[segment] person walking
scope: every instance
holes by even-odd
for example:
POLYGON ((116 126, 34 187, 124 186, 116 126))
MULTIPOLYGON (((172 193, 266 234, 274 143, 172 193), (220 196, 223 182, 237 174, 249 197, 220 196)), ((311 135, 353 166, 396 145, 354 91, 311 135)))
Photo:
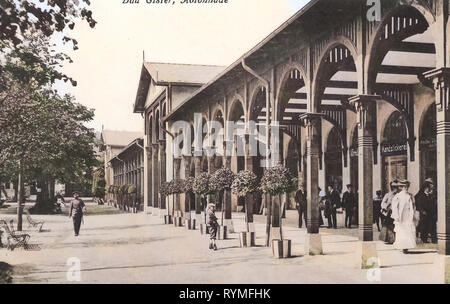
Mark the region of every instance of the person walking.
POLYGON ((328 188, 329 193, 328 194, 329 200, 331 204, 331 210, 330 208, 331 213, 332 225, 335 230, 337 227, 337 208, 341 208, 341 200, 339 192, 335 189, 334 188, 333 186, 329 185, 328 188))
POLYGON ((73 223, 75 236, 79 235, 80 228, 83 217, 83 215, 86 211, 86 207, 84 201, 79 198, 79 194, 76 192, 73 193, 73 198, 74 198, 71 202, 71 204, 69 216, 73 219, 73 223))
POLYGON ((346 185, 347 189, 347 190, 343 195, 342 201, 342 205, 345 210, 345 227, 347 228, 351 228, 354 213, 356 206, 356 196, 353 189, 353 185, 351 184, 346 185))
POLYGON ((307 224, 307 219, 306 221, 307 211, 307 202, 305 194, 304 194, 302 189, 298 189, 295 195, 296 207, 298 211, 298 227, 302 229, 303 223, 303 218, 305 222, 305 227, 307 224))
POLYGON ((432 243, 437 243, 436 223, 437 219, 437 209, 436 200, 433 192, 434 188, 434 183, 432 179, 426 179, 420 191, 415 195, 416 208, 420 215, 419 225, 417 226, 417 230, 420 234, 420 237, 423 243, 428 243, 428 238, 431 234, 432 243))
POLYGON ((217 236, 218 228, 219 227, 218 220, 215 214, 215 210, 216 206, 215 205, 211 203, 210 205, 209 203, 206 209, 207 220, 207 224, 209 228, 210 236, 210 242, 209 249, 217 250, 216 240, 217 236))
POLYGON ((394 225, 394 221, 391 216, 392 212, 392 201, 395 196, 398 192, 398 185, 396 180, 390 182, 390 191, 383 198, 381 205, 382 228, 379 237, 380 240, 388 244, 393 244, 395 240, 394 225))
POLYGON ((383 197, 382 196, 382 192, 383 191, 379 190, 377 192, 376 190, 376 195, 373 199, 373 219, 374 223, 376 223, 378 231, 380 232, 381 212, 381 205, 383 197))
POLYGON ((410 184, 408 180, 403 180, 398 183, 401 190, 392 200, 392 217, 394 221, 395 240, 394 245, 397 249, 402 249, 404 254, 408 253, 408 250, 416 247, 416 227, 418 219, 415 213, 416 211, 415 201, 413 195, 408 192, 410 184))

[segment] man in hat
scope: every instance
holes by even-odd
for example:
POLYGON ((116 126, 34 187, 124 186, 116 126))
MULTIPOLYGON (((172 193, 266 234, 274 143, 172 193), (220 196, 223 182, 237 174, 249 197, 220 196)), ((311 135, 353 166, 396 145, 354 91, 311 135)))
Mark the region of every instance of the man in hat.
POLYGON ((73 220, 74 230, 75 236, 78 236, 83 216, 83 214, 86 210, 86 207, 84 201, 79 198, 79 194, 76 192, 73 193, 73 198, 74 198, 71 202, 70 212, 69 215, 73 220))
POLYGON ((400 180, 398 184, 400 191, 392 200, 392 216, 394 223, 395 240, 394 244, 397 249, 402 249, 404 254, 408 253, 408 250, 416 247, 416 226, 417 220, 415 213, 416 209, 415 202, 413 195, 408 192, 410 184, 410 182, 406 180, 400 180))
POLYGON ((347 228, 351 228, 354 211, 356 207, 356 203, 357 201, 356 196, 353 189, 353 185, 352 184, 348 184, 347 186, 347 190, 343 195, 342 201, 342 205, 345 210, 345 227, 347 228))
POLYGON ((299 188, 296 193, 295 196, 296 206, 298 213, 298 227, 302 229, 303 223, 303 219, 304 217, 305 225, 307 225, 307 219, 306 221, 307 211, 307 200, 302 188, 299 188))
POLYGON ((420 236, 423 243, 428 243, 428 236, 431 235, 432 241, 433 243, 437 243, 436 223, 437 219, 437 206, 436 199, 434 193, 434 182, 431 178, 427 178, 424 182, 422 187, 415 197, 416 207, 420 214, 420 220, 417 229, 420 233, 420 236))

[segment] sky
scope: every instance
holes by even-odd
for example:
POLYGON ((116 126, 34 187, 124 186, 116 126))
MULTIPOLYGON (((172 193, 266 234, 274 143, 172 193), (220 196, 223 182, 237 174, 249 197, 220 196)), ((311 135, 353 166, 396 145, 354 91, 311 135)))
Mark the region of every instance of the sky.
POLYGON ((144 53, 146 61, 161 62, 224 65, 229 65, 258 43, 306 4, 310 0, 228 0, 228 4, 184 4, 178 3, 174 5, 154 4, 146 4, 146 0, 140 0, 140 4, 122 4, 123 0, 93 0, 91 6, 94 18, 98 23, 93 30, 86 23, 79 21, 70 35, 78 41, 79 51, 66 50, 75 62, 64 65, 64 71, 79 83, 75 88, 61 83, 56 84, 57 89, 74 95, 77 101, 95 110, 95 120, 88 125, 101 132, 102 126, 106 129, 136 131, 143 130, 143 121, 141 115, 133 113, 133 104, 135 99, 144 53))

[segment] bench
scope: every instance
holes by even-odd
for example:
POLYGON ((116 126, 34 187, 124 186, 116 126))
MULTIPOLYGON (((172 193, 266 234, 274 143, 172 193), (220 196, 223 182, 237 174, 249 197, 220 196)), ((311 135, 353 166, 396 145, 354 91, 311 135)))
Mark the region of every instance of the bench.
POLYGON ((28 240, 30 239, 30 235, 28 234, 23 233, 19 234, 12 230, 10 228, 6 222, 7 221, 1 220, 0 221, 0 225, 4 230, 7 236, 7 248, 11 250, 11 251, 15 249, 16 247, 23 246, 24 249, 26 249, 28 244, 28 240))
POLYGON ((26 212, 26 217, 28 224, 28 228, 31 227, 35 228, 38 227, 38 232, 40 232, 42 231, 42 227, 45 222, 43 221, 35 221, 32 219, 30 214, 28 210, 26 212))

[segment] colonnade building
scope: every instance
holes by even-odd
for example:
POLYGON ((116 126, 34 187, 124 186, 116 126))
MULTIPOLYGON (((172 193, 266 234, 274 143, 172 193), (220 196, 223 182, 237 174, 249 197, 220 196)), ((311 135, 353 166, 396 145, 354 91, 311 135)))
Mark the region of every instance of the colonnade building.
MULTIPOLYGON (((210 142, 210 146, 220 152, 210 155, 192 148, 193 154, 179 156, 172 153, 172 137, 184 132, 172 129, 175 122, 184 120, 194 127, 196 114, 200 113, 208 133, 213 131, 208 121, 239 122, 246 127, 240 136, 222 134, 235 146, 237 140, 243 139, 248 147, 248 126, 251 121, 267 126, 281 126, 279 140, 272 142, 268 138, 263 142, 270 151, 276 146, 280 152, 279 161, 295 172, 307 193, 308 207, 307 240, 312 254, 320 246, 318 189, 331 185, 341 189, 350 183, 357 187, 359 198, 359 225, 361 249, 370 251, 373 242, 373 196, 377 190, 387 191, 389 182, 396 179, 408 179, 411 183, 410 192, 415 194, 427 177, 437 181, 438 215, 438 252, 445 256, 450 255, 450 44, 449 2, 445 0, 380 1, 380 7, 371 7, 361 0, 313 0, 239 59, 226 68, 218 67, 144 63, 134 109, 136 113, 142 113, 145 121, 144 200, 146 213, 158 213, 158 209, 166 208, 167 199, 159 195, 159 184, 163 181, 197 175, 203 171, 212 172, 222 166, 228 166, 236 172, 245 169, 253 170, 260 177, 264 171, 264 164, 271 162, 260 155, 237 155, 221 148, 223 143, 210 142)), ((226 198, 226 218, 231 221, 231 211, 243 204, 235 198, 226 198)), ((184 212, 188 203, 200 214, 198 199, 183 199, 177 208, 184 212)), ((264 197, 253 197, 251 210, 258 213, 264 197)), ((279 224, 278 215, 273 211, 272 228, 275 232, 279 224)))

